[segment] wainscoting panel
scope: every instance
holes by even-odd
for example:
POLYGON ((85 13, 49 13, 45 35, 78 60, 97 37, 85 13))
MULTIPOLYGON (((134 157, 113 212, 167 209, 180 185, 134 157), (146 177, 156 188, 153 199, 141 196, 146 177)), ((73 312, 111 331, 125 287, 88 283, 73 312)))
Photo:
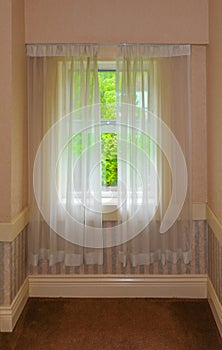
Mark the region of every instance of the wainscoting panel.
POLYGON ((28 299, 29 295, 29 291, 28 276, 23 283, 12 303, 13 304, 5 306, 0 306, 0 332, 12 332, 15 325, 21 314, 28 299))
POLYGON ((144 265, 133 267, 129 264, 124 267, 118 258, 119 254, 119 247, 115 247, 104 249, 103 265, 83 265, 75 267, 71 266, 65 266, 64 262, 55 264, 54 266, 49 266, 48 260, 44 259, 40 260, 38 266, 29 266, 31 276, 32 275, 101 275, 175 275, 179 275, 183 274, 190 275, 205 275, 207 272, 207 260, 208 250, 207 225, 205 220, 195 220, 193 223, 192 252, 192 259, 191 263, 186 265, 180 260, 176 265, 169 262, 163 265, 159 261, 149 265, 144 265))
POLYGON ((209 248, 208 249, 209 253, 208 266, 209 264, 208 271, 208 275, 213 287, 220 302, 222 305, 222 242, 221 244, 209 225, 208 231, 209 239, 208 237, 209 244, 209 248))
POLYGON ((0 305, 10 305, 13 301, 18 292, 23 284, 27 276, 27 228, 24 228, 18 236, 11 242, 0 242, 0 305))
POLYGON ((215 290, 210 280, 208 278, 207 292, 208 290, 208 300, 213 314, 221 337, 222 337, 222 305, 219 300, 215 290))
POLYGON ((209 208, 208 209, 208 216, 209 220, 208 233, 208 275, 209 279, 208 284, 208 299, 218 327, 221 336, 222 338, 222 237, 222 227, 221 225, 209 208))

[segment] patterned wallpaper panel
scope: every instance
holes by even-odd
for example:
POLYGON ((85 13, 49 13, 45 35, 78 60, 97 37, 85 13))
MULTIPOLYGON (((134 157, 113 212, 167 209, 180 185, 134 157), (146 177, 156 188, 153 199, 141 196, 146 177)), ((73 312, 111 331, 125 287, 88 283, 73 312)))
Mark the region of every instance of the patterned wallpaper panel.
POLYGON ((0 305, 10 305, 23 283, 27 275, 27 229, 25 228, 17 237, 13 242, 0 242, 0 305))
POLYGON ((222 243, 219 242, 214 234, 212 230, 209 225, 208 230, 209 239, 208 258, 208 274, 211 281, 218 297, 222 305, 222 243))
POLYGON ((150 275, 155 274, 165 275, 186 274, 207 274, 207 226, 206 222, 202 220, 203 221, 193 221, 192 257, 191 263, 187 265, 180 261, 175 265, 169 262, 163 266, 161 262, 156 262, 152 264, 148 265, 133 267, 129 264, 125 267, 120 262, 118 258, 119 252, 119 248, 115 247, 104 249, 103 258, 103 265, 83 265, 75 267, 73 266, 65 266, 64 262, 55 264, 56 265, 50 267, 47 260, 42 259, 36 267, 30 266, 30 273, 35 275, 42 274, 85 274, 114 274, 112 275, 121 274, 125 274, 129 275, 142 274, 150 275))
MULTIPOLYGON (((30 267, 30 273, 35 274, 88 274, 133 274, 144 274, 148 275, 157 274, 163 275, 188 274, 207 274, 207 248, 208 244, 207 233, 207 225, 205 221, 193 221, 193 228, 192 255, 193 257, 192 262, 188 265, 183 264, 181 261, 176 265, 169 263, 163 266, 162 264, 157 262, 148 266, 133 267, 129 266, 123 267, 117 258, 118 247, 114 247, 104 250, 104 263, 102 266, 98 265, 82 265, 79 267, 68 267, 61 263, 51 267, 50 268, 47 260, 40 261, 37 267, 30 267)), ((0 305, 10 305, 23 283, 27 275, 27 231, 26 227, 13 242, 0 242, 0 305)), ((221 294, 220 287, 221 281, 215 276, 218 274, 219 266, 216 272, 215 268, 220 264, 214 265, 215 261, 209 260, 211 278, 217 292, 221 294)), ((210 246, 213 250, 214 259, 221 257, 221 249, 215 242, 212 233, 210 233, 210 246), (217 252, 215 255, 215 249, 217 252)), ((221 269, 220 274, 221 277, 221 269)))

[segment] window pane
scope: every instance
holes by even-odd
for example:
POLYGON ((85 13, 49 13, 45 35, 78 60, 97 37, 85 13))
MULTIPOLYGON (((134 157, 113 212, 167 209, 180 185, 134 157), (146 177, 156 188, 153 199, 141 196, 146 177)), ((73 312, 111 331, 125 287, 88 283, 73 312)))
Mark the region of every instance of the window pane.
MULTIPOLYGON (((101 132, 101 147, 102 159, 101 163, 102 179, 102 186, 110 187, 113 186, 117 186, 118 178, 117 148, 117 134, 114 132, 101 132)), ((111 121, 116 119, 116 71, 103 71, 98 72, 99 85, 100 93, 101 115, 101 120, 111 121)))
POLYGON ((99 87, 100 93, 101 115, 101 119, 106 120, 112 120, 116 119, 116 113, 115 109, 116 99, 116 72, 114 71, 99 71, 98 73, 99 87))
POLYGON ((102 185, 105 186, 117 186, 118 179, 117 158, 117 137, 116 133, 102 133, 101 135, 102 151, 102 185))

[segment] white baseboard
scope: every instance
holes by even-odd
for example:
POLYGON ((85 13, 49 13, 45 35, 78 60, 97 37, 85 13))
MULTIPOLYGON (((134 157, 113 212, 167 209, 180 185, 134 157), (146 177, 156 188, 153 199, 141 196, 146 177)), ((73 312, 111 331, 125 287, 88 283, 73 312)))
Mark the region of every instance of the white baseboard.
POLYGON ((11 332, 15 325, 27 301, 28 297, 81 297, 104 298, 108 297, 113 298, 129 298, 138 297, 142 298, 146 297, 161 298, 207 298, 207 275, 183 275, 161 276, 157 275, 151 276, 115 276, 100 276, 96 277, 91 275, 87 276, 72 276, 62 275, 54 276, 44 275, 45 276, 29 276, 25 281, 16 296, 13 302, 10 306, 4 306, 0 307, 0 332, 11 332))
POLYGON ((7 306, 1 306, 0 309, 0 332, 12 332, 14 327, 15 326, 18 319, 22 312, 27 301, 29 296, 29 292, 28 277, 27 277, 19 291, 16 296, 11 305, 7 306))
POLYGON ((207 275, 203 275, 159 276, 123 276, 106 276, 108 277, 100 276, 96 277, 91 275, 82 277, 59 275, 60 276, 53 275, 35 276, 29 276, 29 297, 88 297, 92 298, 101 297, 107 297, 114 298, 118 297, 122 298, 133 297, 175 298, 207 298, 207 275))
POLYGON ((217 296, 214 288, 211 282, 206 275, 188 275, 162 276, 150 276, 146 277, 134 276, 125 277, 119 276, 115 277, 111 276, 104 277, 100 276, 89 276, 79 277, 63 275, 57 276, 48 276, 29 276, 24 282, 13 302, 10 306, 4 306, 0 307, 0 332, 11 332, 16 324, 18 319, 21 314, 29 296, 34 297, 90 297, 94 298, 99 297, 108 297, 112 298, 116 297, 129 298, 135 297, 174 298, 208 298, 219 332, 222 338, 222 306, 217 296))
POLYGON ((212 312, 214 316, 221 338, 222 336, 222 306, 218 298, 214 288, 210 280, 208 278, 208 300, 211 307, 212 312))

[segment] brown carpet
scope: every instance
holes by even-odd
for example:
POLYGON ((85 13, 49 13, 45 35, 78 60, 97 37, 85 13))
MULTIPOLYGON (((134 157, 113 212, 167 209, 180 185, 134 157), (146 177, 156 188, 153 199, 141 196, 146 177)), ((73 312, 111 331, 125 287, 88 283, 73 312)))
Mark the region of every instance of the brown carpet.
POLYGON ((222 350, 222 342, 218 332, 207 300, 143 299, 43 299, 30 299, 13 333, 0 333, 0 350, 7 350, 15 349, 20 350, 50 349, 61 350, 71 349, 78 350, 113 350, 117 349, 124 350, 143 350, 147 349, 154 350, 222 350))

